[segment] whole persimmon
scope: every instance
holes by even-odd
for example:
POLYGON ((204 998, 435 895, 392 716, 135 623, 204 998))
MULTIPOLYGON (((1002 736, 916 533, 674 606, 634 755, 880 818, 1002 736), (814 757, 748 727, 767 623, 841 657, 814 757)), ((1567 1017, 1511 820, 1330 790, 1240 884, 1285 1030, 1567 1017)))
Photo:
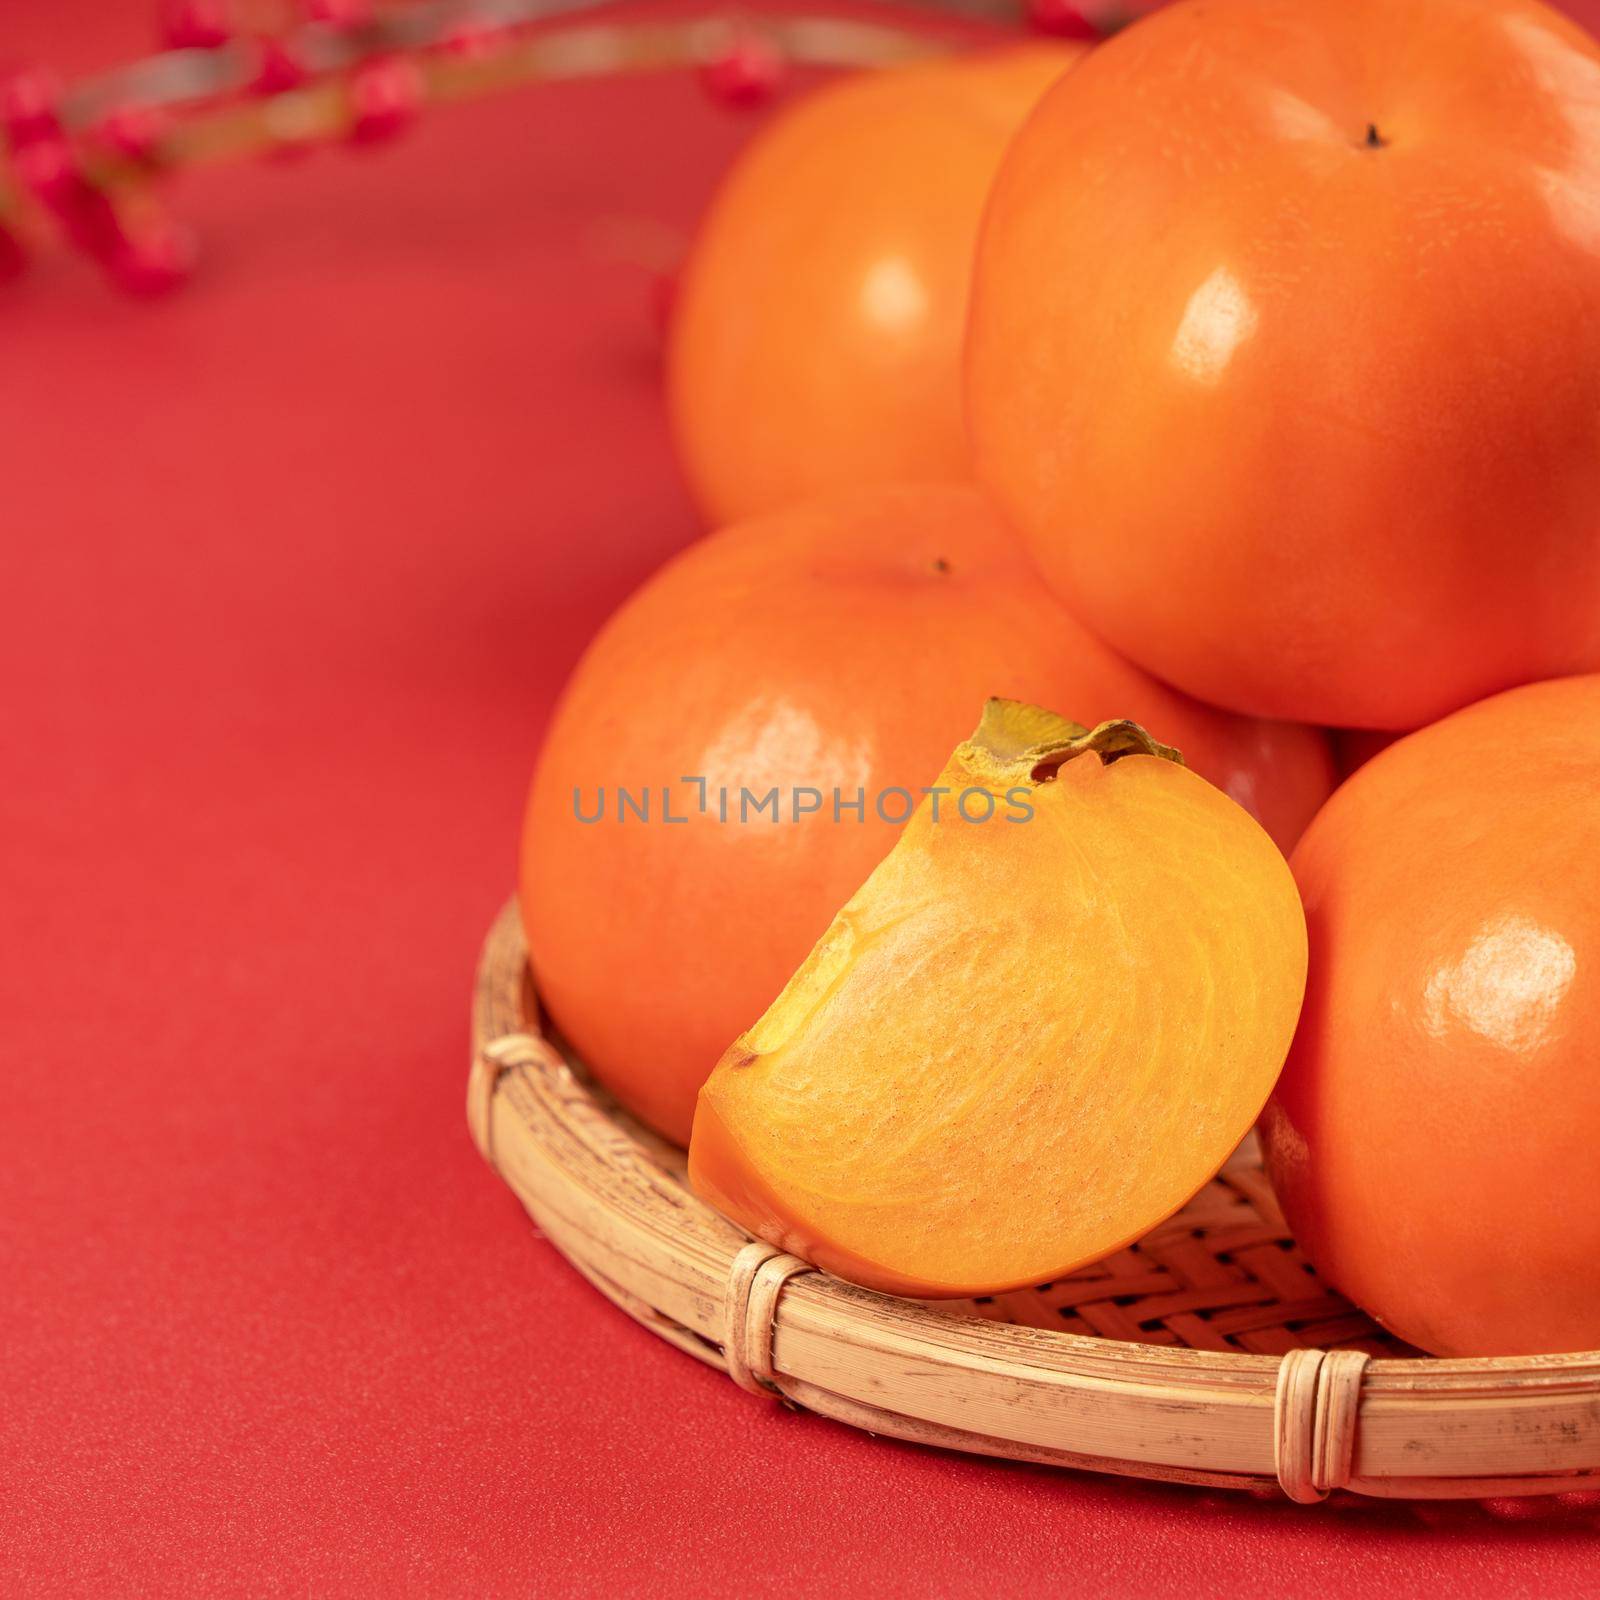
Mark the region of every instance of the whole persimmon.
POLYGON ((700 227, 679 283, 668 348, 668 394, 680 459, 707 521, 716 527, 841 486, 966 476, 969 472, 962 411, 960 356, 973 253, 983 205, 1006 143, 1043 92, 1086 47, 1067 43, 1036 43, 942 61, 870 71, 830 84, 777 115, 745 151, 725 180, 700 227))
POLYGON ((1532 0, 1186 0, 1138 22, 1090 54, 1028 120, 998 174, 975 265, 967 388, 976 472, 1018 524, 1050 584, 1112 646, 1191 694, 1244 711, 1352 727, 1411 729, 1500 688, 1600 666, 1600 143, 1600 46, 1572 22, 1532 0))
POLYGON ((597 636, 569 682, 544 744, 527 811, 521 858, 521 906, 537 986, 551 1017, 592 1069, 635 1113, 672 1138, 687 1141, 697 1090, 730 1041, 762 1013, 838 910, 890 848, 910 810, 991 692, 1074 709, 1079 722, 1131 716, 1183 751, 1194 768, 1255 812, 1286 848, 1332 787, 1331 751, 1318 730, 1231 717, 1187 699, 1120 660, 1078 625, 1043 591, 1018 544, 975 489, 953 486, 857 490, 761 519, 692 545, 633 596, 597 636))
POLYGON ((1130 721, 1086 729, 1039 708, 993 701, 901 836, 756 1024, 734 1041, 700 1093, 688 1163, 693 1188, 749 1231, 846 1279, 883 1291, 926 1298, 991 1294, 1059 1277, 1125 1246, 1178 1209, 1215 1173, 1258 1115, 1293 1035, 1307 966, 1304 917, 1287 863, 1253 819, 1130 721))
POLYGON ((1398 741, 1353 773, 1314 821, 1291 859, 1307 911, 1310 963, 1304 1011, 1288 1063, 1262 1124, 1272 1180, 1294 1233, 1323 1275, 1411 1344, 1445 1356, 1510 1355, 1600 1348, 1600 676, 1586 676, 1509 690, 1398 741))

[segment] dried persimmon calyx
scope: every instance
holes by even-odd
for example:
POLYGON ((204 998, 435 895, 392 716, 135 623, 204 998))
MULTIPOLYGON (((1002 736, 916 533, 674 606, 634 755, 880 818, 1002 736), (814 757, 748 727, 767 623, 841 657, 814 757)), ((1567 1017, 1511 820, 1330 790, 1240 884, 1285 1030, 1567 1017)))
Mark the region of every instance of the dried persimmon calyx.
POLYGON ((1106 764, 1129 754, 1151 755, 1183 764, 1181 752, 1154 739, 1140 724, 1127 719, 1103 721, 1092 729, 1040 707, 995 696, 987 702, 980 722, 972 737, 957 748, 954 758, 974 770, 993 769, 998 777, 1045 782, 1061 765, 1083 754, 1097 754, 1106 764))

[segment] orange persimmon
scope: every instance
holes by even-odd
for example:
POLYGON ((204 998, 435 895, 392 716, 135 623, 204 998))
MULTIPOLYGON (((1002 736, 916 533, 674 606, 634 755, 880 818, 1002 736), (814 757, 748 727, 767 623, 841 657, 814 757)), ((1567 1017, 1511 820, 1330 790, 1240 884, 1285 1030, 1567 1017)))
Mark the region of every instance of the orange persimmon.
POLYGON ((992 701, 975 734, 956 751, 893 850, 842 910, 764 1016, 731 1046, 700 1093, 689 1158, 692 1187, 747 1230, 842 1277, 883 1291, 918 1297, 981 1295, 1053 1279, 1121 1248, 1175 1211, 1218 1169, 1259 1113, 1294 1031, 1305 974, 1305 923, 1287 863, 1252 818, 1128 721, 1091 731, 1037 708, 992 701))
POLYGON ((1600 43, 1536 0, 1188 0, 1143 19, 1092 52, 1040 105, 1004 158, 980 239, 966 364, 975 471, 1017 523, 1052 587, 1115 648, 1191 694, 1244 711, 1352 727, 1409 729, 1514 684, 1600 667, 1600 231, 1600 43))
POLYGON ((1077 624, 1043 590, 1011 534, 970 487, 862 489, 750 523, 695 544, 631 597, 595 640, 570 680, 545 741, 527 811, 521 858, 521 904, 535 975, 551 1016, 598 1075, 641 1117, 680 1142, 688 1137, 696 1092, 730 1040, 762 1013, 834 914, 891 847, 903 818, 991 692, 1070 708, 1081 721, 1131 715, 1184 751, 1192 766, 1253 810, 1286 849, 1332 787, 1331 751, 1318 730, 1233 717, 1187 699, 1120 660, 1077 624), (784 816, 739 815, 739 789, 781 791, 784 816), (662 788, 669 789, 674 822, 662 820, 662 788), (648 823, 636 814, 642 794, 654 806, 648 823), (849 807, 859 790, 867 795, 864 816, 849 807), (618 819, 623 788, 635 803, 618 819))
POLYGON ((961 396, 960 353, 974 245, 985 198, 1007 141, 1049 84, 1084 51, 1080 44, 1036 43, 947 60, 867 72, 829 85, 778 114, 742 155, 724 182, 699 229, 675 299, 668 357, 668 392, 680 459, 708 522, 718 526, 849 484, 968 476, 961 396))
POLYGON ((1269 1171, 1293 1232, 1321 1272, 1392 1331, 1440 1355, 1513 1355, 1600 1348, 1600 764, 1600 677, 1587 676, 1509 690, 1409 736, 1375 756, 1349 778, 1311 825, 1292 859, 1309 921, 1310 966, 1304 1014, 1286 1068, 1262 1125, 1269 1171))

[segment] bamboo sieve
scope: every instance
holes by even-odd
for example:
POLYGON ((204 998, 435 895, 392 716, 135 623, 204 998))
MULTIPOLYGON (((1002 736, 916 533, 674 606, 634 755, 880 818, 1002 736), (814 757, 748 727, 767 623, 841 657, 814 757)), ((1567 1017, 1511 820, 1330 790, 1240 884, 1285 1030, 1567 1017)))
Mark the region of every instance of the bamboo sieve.
POLYGON ((849 1286, 743 1234, 687 1189, 683 1154, 632 1120, 542 1030, 514 901, 489 931, 476 979, 467 1120, 478 1147, 549 1239, 594 1286, 651 1331, 752 1390, 879 1434, 991 1456, 1218 1487, 1278 1486, 1293 1500, 1312 1503, 1339 1489, 1376 1497, 1481 1498, 1600 1489, 1600 1352, 1514 1359, 1442 1360, 1407 1349, 1318 1281, 1289 1236, 1248 1145, 1182 1212, 1118 1255, 1058 1282, 988 1300, 924 1305, 849 1286))

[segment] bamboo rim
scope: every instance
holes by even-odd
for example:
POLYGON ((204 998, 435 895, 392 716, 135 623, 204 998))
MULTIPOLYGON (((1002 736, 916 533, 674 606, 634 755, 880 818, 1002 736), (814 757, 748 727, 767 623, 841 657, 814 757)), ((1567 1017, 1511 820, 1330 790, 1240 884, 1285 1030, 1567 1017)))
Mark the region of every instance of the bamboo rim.
POLYGON ((551 1242, 600 1291, 652 1332, 751 1389, 872 1432, 983 1455, 1215 1487, 1279 1490, 1298 1502, 1323 1501, 1334 1489, 1385 1498, 1489 1498, 1600 1489, 1600 1352, 1508 1359, 1397 1359, 1354 1349, 1293 1348, 1278 1356, 1221 1352, 1096 1337, 942 1311, 849 1286, 746 1236, 690 1193, 681 1180, 681 1157, 612 1104, 542 1031, 515 902, 504 907, 484 943, 475 988, 467 1116, 474 1141, 551 1242))

